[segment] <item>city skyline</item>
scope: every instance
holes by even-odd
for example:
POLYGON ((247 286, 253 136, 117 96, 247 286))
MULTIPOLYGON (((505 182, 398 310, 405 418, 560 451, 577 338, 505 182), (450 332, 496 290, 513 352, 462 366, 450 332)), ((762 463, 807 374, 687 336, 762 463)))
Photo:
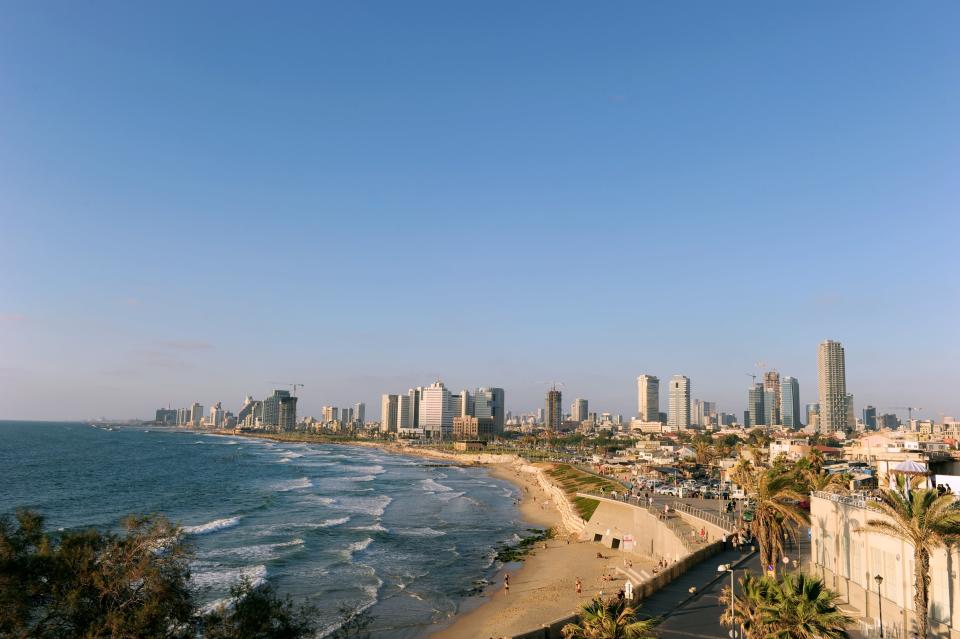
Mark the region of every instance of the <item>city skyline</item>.
POLYGON ((960 235, 957 113, 960 6, 814 3, 804 9, 747 1, 735 15, 724 5, 572 5, 457 8, 440 3, 291 5, 275 14, 268 30, 257 7, 231 7, 229 30, 216 4, 193 8, 187 21, 178 7, 12 3, 0 31, 0 418, 31 419, 149 416, 159 404, 235 407, 245 395, 266 396, 274 379, 301 382, 299 412, 316 415, 323 404, 376 406, 382 393, 444 379, 452 388, 503 387, 517 412, 542 408, 546 380, 564 381, 563 397, 588 399, 592 408, 632 415, 638 374, 689 377, 693 396, 740 416, 750 375, 772 369, 799 380, 800 405, 817 402, 816 344, 829 338, 845 344, 846 380, 857 406, 922 406, 919 416, 960 415, 960 346, 954 318, 960 313, 955 240, 960 235), (783 273, 771 282, 771 258, 783 273))

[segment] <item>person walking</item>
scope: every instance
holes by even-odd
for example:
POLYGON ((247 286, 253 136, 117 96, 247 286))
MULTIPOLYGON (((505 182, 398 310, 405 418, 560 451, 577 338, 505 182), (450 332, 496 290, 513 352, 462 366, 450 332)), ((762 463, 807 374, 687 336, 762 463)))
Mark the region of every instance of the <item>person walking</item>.
POLYGON ((509 594, 510 584, 510 575, 507 573, 504 578, 504 587, 505 593, 509 594))
POLYGON ((576 592, 579 597, 582 593, 582 582, 581 580, 578 576, 576 579, 576 592))

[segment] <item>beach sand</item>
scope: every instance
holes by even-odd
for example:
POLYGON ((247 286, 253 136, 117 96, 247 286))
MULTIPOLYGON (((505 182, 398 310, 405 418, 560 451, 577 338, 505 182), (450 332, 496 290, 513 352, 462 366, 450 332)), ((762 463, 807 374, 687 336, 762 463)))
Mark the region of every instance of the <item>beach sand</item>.
MULTIPOLYGON (((510 592, 504 590, 503 575, 498 575, 495 583, 487 592, 487 600, 478 607, 454 618, 451 624, 429 635, 430 639, 500 638, 532 630, 573 613, 581 603, 588 601, 602 590, 605 595, 612 595, 625 585, 624 576, 615 569, 623 564, 623 555, 598 544, 559 537, 548 541, 544 550, 539 543, 536 550, 526 557, 521 568, 510 575, 510 592), (577 595, 575 585, 578 577, 582 580, 582 595, 577 595), (603 574, 613 575, 613 580, 603 581, 603 574), (597 558, 598 551, 604 556, 597 558)), ((550 502, 531 474, 518 471, 512 465, 491 465, 491 475, 512 482, 524 489, 520 510, 525 519, 534 525, 549 527, 559 526, 560 517, 556 507, 550 502)), ((634 557, 634 567, 645 567, 634 557)))

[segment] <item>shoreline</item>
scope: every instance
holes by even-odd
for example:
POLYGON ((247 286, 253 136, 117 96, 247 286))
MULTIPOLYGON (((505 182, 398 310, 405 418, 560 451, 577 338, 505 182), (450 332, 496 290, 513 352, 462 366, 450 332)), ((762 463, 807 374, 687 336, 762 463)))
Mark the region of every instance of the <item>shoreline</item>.
POLYGON ((396 445, 389 442, 337 441, 253 433, 230 433, 189 429, 194 432, 218 436, 256 438, 288 443, 329 444, 375 448, 386 453, 436 460, 460 466, 484 466, 492 478, 509 482, 521 490, 521 497, 517 507, 523 521, 531 527, 553 528, 555 537, 539 543, 518 562, 506 564, 494 573, 491 583, 480 593, 462 598, 454 614, 424 630, 419 639, 458 639, 462 637, 509 637, 536 629, 572 614, 583 604, 599 593, 612 594, 623 586, 623 577, 615 572, 620 560, 606 549, 591 542, 577 539, 577 532, 568 525, 561 510, 540 483, 539 477, 556 487, 542 472, 550 463, 532 464, 520 456, 479 451, 455 453, 426 448, 396 445), (504 576, 510 574, 510 591, 504 588, 504 576), (582 593, 576 593, 576 579, 582 582, 582 593))

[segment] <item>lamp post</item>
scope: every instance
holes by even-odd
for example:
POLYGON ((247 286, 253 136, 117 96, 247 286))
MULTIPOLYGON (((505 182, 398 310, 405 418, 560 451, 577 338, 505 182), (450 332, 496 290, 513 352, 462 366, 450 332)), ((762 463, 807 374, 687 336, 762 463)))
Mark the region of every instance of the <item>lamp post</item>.
POLYGON ((718 568, 718 572, 722 572, 729 571, 731 576, 730 587, 730 612, 731 626, 733 627, 730 632, 730 637, 733 639, 736 635, 735 626, 736 628, 734 601, 735 603, 734 586, 734 576, 735 570, 733 564, 721 564, 718 568))
POLYGON ((879 575, 875 575, 874 579, 877 585, 878 593, 878 605, 879 627, 879 635, 880 639, 883 639, 882 607, 882 598, 880 590, 880 587, 883 581, 883 576, 879 575))

